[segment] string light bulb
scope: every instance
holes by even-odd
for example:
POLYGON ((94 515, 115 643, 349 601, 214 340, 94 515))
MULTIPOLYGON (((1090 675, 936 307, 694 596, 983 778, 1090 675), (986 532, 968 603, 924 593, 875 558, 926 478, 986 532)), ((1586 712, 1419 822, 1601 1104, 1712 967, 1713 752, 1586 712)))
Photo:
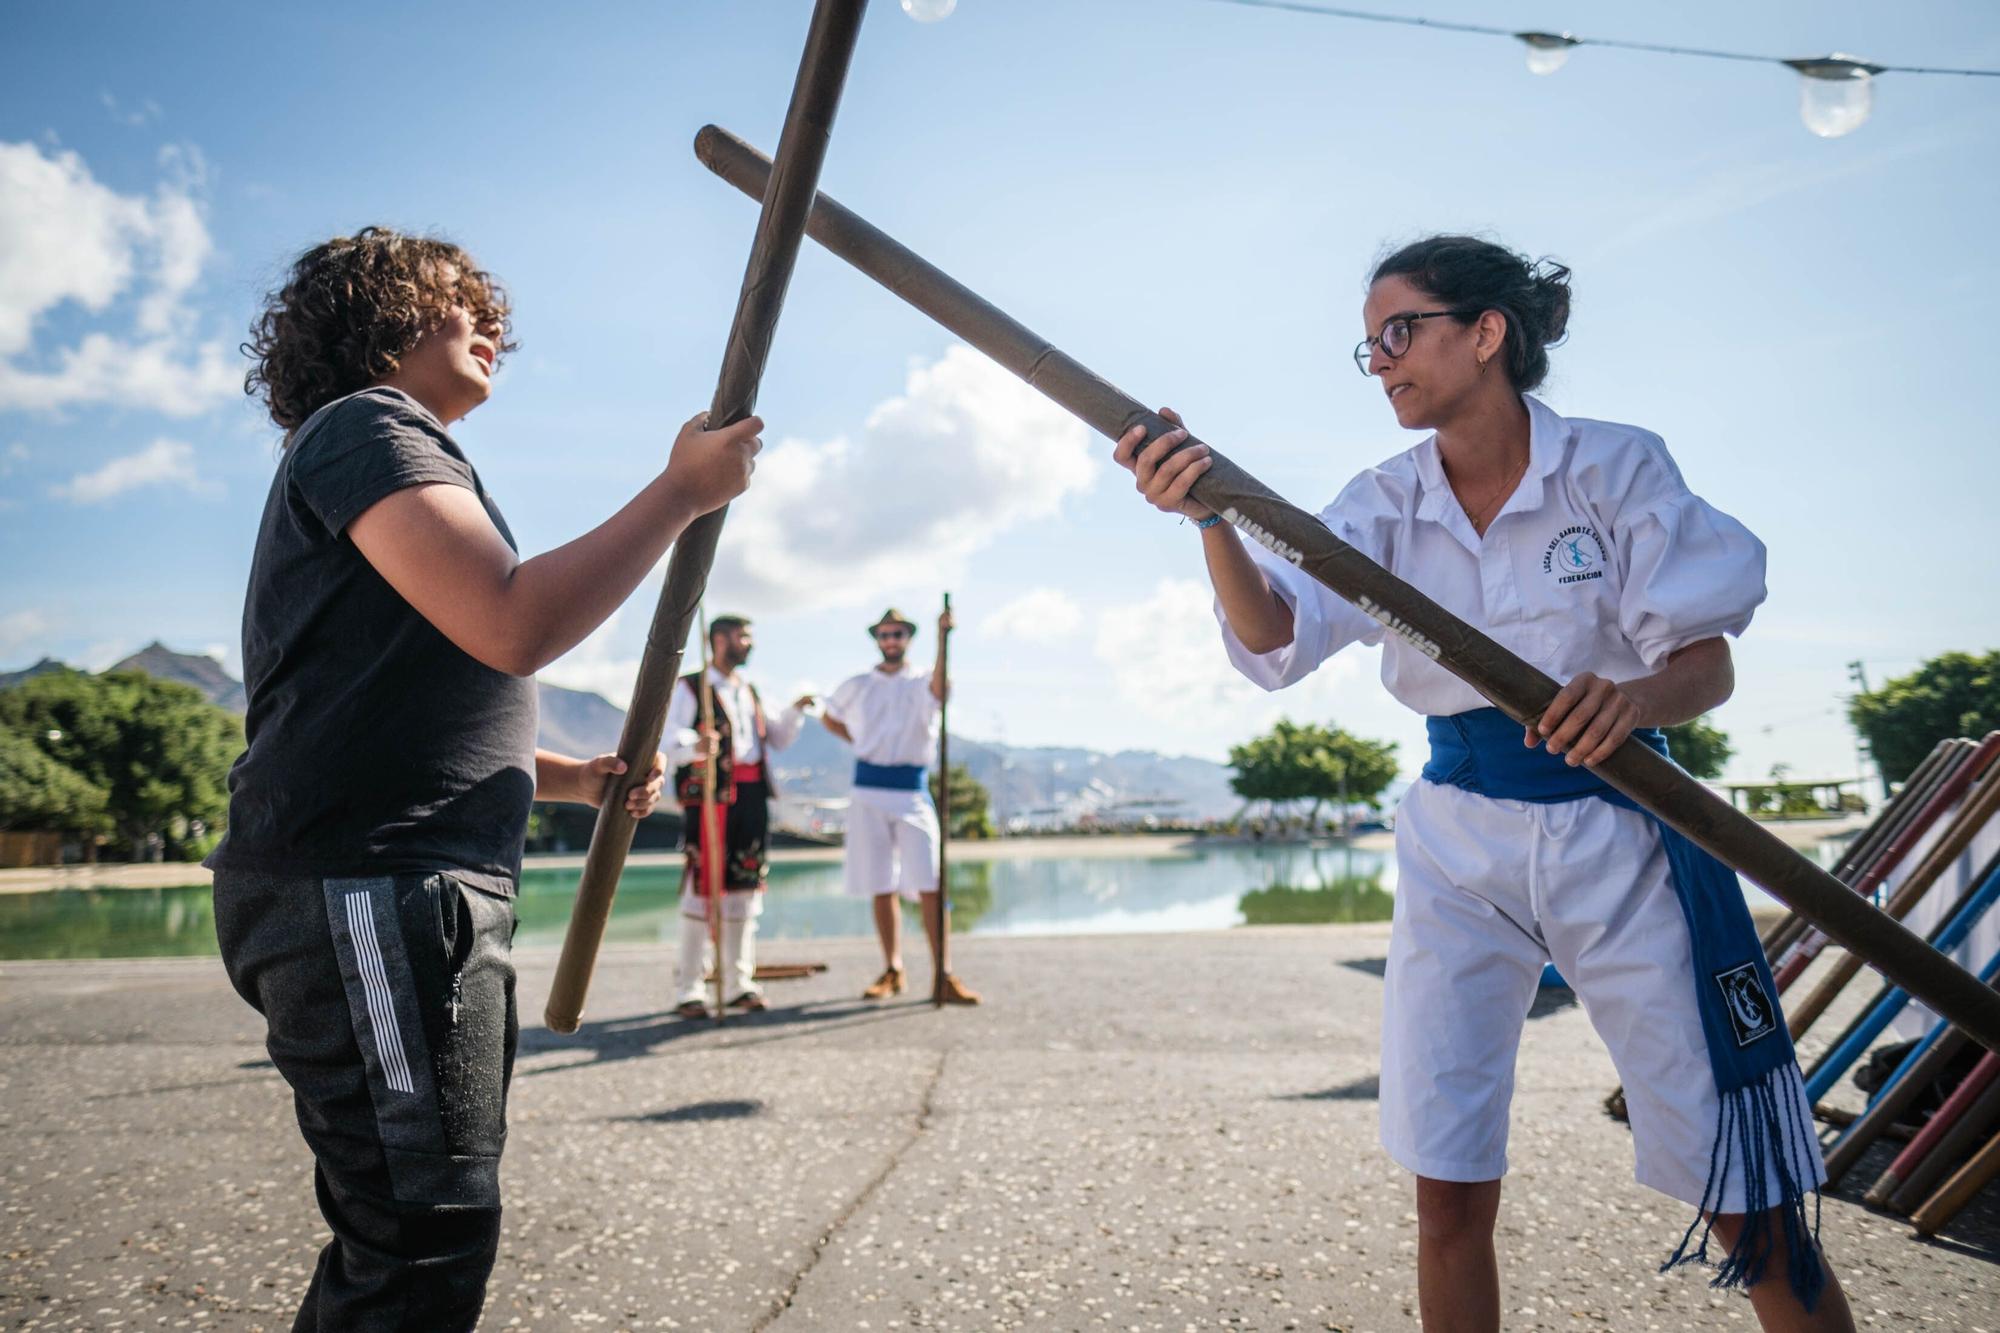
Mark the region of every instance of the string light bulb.
POLYGON ((955 9, 957 0, 900 0, 903 11, 916 21, 928 23, 940 21, 950 16, 955 9))
POLYGON ((1520 32, 1513 35, 1527 46, 1526 61, 1529 71, 1536 75, 1548 75, 1554 73, 1564 65, 1572 49, 1581 43, 1569 33, 1520 32))
POLYGON ((1867 121, 1872 109, 1872 78, 1884 71, 1884 67, 1837 53, 1822 57, 1783 60, 1801 76, 1800 117, 1808 130, 1819 137, 1832 138, 1849 134, 1867 121))

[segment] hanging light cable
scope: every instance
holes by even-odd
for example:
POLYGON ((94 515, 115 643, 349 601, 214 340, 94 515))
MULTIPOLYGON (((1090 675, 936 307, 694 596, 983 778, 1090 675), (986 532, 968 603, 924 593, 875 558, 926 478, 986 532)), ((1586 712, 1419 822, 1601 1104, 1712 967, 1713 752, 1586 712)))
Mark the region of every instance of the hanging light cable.
POLYGON ((1991 69, 1879 64, 1841 53, 1809 58, 1782 58, 1752 53, 1613 39, 1580 37, 1567 32, 1520 31, 1495 26, 1311 4, 1300 0, 1211 0, 1215 3, 1309 14, 1317 16, 1510 38, 1525 44, 1528 69, 1537 76, 1551 74, 1562 67, 1575 47, 1587 45, 1686 57, 1784 65, 1801 75, 1800 114, 1807 129, 1825 139, 1849 134, 1865 122, 1872 108, 1874 78, 1884 73, 1999 78, 2000 69, 1991 69))

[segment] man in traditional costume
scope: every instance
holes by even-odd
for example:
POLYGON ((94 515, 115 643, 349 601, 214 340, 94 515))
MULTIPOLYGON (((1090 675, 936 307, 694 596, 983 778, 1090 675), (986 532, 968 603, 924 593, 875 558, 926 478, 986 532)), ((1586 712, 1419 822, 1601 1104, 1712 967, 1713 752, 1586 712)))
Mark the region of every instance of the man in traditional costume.
POLYGON ((683 677, 674 688, 666 723, 676 787, 683 808, 686 867, 679 904, 680 932, 676 982, 676 1013, 689 1020, 707 1016, 703 984, 709 962, 709 887, 702 860, 719 838, 722 861, 721 944, 720 972, 730 1007, 753 1011, 767 1007, 755 980, 755 932, 768 873, 769 801, 775 793, 768 756, 795 741, 813 696, 803 695, 775 717, 768 717, 757 689, 742 672, 754 645, 750 620, 741 615, 724 615, 709 623, 711 662, 707 670, 683 677), (715 762, 716 825, 703 836, 703 766, 715 762), (713 726, 702 729, 702 690, 708 691, 713 726))
MULTIPOLYGON (((871 898, 885 965, 882 975, 862 993, 865 999, 884 999, 905 991, 906 976, 901 955, 899 897, 920 902, 935 969, 940 966, 942 918, 938 876, 940 833, 936 810, 926 784, 926 771, 938 747, 942 703, 948 692, 942 656, 929 672, 909 666, 906 653, 917 626, 891 607, 869 629, 882 659, 874 668, 844 681, 825 702, 822 719, 829 730, 855 747, 856 765, 846 829, 845 886, 852 896, 871 898)), ((947 972, 934 991, 944 1003, 976 1005, 981 998, 947 972)), ((952 615, 947 609, 938 620, 940 639, 952 629, 952 615)))

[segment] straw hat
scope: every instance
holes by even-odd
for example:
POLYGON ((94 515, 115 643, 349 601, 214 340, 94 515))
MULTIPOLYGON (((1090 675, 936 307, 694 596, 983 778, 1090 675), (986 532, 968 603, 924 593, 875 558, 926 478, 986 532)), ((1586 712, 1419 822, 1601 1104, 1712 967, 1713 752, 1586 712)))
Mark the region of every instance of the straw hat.
POLYGON ((879 620, 867 628, 871 638, 884 626, 897 625, 904 627, 913 638, 918 628, 916 623, 903 616, 899 611, 892 607, 884 611, 879 620))

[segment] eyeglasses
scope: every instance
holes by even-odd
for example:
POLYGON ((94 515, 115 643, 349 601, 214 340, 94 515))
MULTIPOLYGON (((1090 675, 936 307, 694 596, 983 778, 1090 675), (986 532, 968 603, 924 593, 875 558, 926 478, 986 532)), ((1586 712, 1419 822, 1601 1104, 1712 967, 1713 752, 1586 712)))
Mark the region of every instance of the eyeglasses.
POLYGON ((1370 375, 1369 363, 1373 348, 1379 345, 1386 357, 1397 358, 1407 353, 1411 344, 1414 323, 1424 319, 1446 316, 1465 319, 1483 312, 1476 309, 1452 309, 1398 314, 1386 320, 1378 337, 1364 338, 1354 350, 1354 359, 1360 372, 1365 376, 1370 375))
POLYGON ((875 635, 878 641, 901 640, 909 638, 909 630, 897 628, 878 630, 875 635))

